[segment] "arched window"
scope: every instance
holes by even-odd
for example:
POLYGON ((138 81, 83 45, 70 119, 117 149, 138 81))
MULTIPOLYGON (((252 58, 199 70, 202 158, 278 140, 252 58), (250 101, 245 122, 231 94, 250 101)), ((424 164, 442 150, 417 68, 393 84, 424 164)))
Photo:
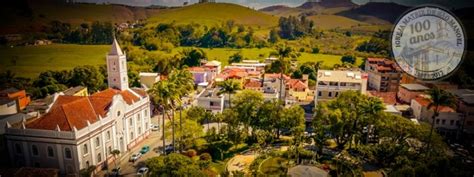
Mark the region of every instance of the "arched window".
POLYGON ((83 149, 83 154, 88 154, 88 148, 87 144, 84 144, 83 149))
POLYGON ((71 148, 66 147, 65 150, 65 157, 68 159, 72 159, 72 153, 70 149, 71 148))
POLYGON ((39 155, 38 148, 36 145, 32 145, 32 155, 34 156, 38 156, 39 155))
POLYGON ((100 145, 100 141, 99 137, 96 137, 95 142, 96 147, 99 147, 100 145))
POLYGON ((47 150, 48 157, 54 157, 54 151, 52 147, 50 145, 49 147, 48 145, 47 150))
POLYGON ((102 160, 101 152, 100 154, 99 152, 97 156, 98 162, 101 162, 102 160))

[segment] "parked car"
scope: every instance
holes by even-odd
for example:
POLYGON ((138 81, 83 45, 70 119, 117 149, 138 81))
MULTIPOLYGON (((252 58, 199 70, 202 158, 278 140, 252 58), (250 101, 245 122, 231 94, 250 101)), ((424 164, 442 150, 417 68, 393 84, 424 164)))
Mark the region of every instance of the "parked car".
POLYGON ((120 174, 120 167, 118 167, 113 169, 112 169, 110 173, 109 172, 109 176, 114 177, 118 177, 120 174))
POLYGON ((173 145, 167 145, 166 144, 165 149, 166 154, 170 154, 173 150, 173 145))
POLYGON ((133 153, 129 160, 130 162, 134 162, 138 160, 142 155, 141 153, 135 153, 134 155, 133 153))
POLYGON ((147 153, 150 149, 151 148, 147 145, 145 146, 143 146, 140 151, 141 154, 143 154, 147 153))
POLYGON ((137 174, 137 175, 142 176, 147 174, 149 170, 147 167, 142 167, 138 169, 137 174))
POLYGON ((159 126, 157 125, 151 124, 150 127, 151 130, 154 131, 158 131, 159 130, 159 126))

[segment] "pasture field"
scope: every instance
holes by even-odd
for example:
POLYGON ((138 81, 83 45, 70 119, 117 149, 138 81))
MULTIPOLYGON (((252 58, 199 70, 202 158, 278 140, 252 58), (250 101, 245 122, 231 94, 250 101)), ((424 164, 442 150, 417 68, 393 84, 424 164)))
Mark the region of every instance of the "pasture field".
MULTIPOLYGON (((110 45, 86 45, 64 44, 51 44, 53 45, 40 46, 4 47, 0 47, 0 71, 11 70, 18 76, 32 78, 36 77, 41 72, 51 70, 58 70, 71 69, 76 66, 87 65, 93 65, 95 66, 105 64, 105 57, 110 48, 110 45)), ((201 48, 206 52, 208 60, 216 60, 221 61, 224 65, 228 65, 228 58, 235 53, 242 52, 244 59, 258 60, 263 61, 275 49, 269 48, 246 48, 242 49, 224 48, 201 48)), ((340 63, 340 55, 301 53, 301 56, 297 58, 298 63, 323 61, 323 66, 327 67, 331 67, 335 64, 340 63)), ((187 47, 178 47, 171 52, 175 54, 187 47)), ((154 51, 154 52, 163 54, 165 52, 159 51, 154 51)), ((361 61, 359 57, 356 64, 360 64, 361 61)))
POLYGON ((76 66, 85 65, 98 65, 105 64, 105 57, 110 48, 110 45, 85 45, 63 44, 51 44, 53 45, 37 46, 7 47, 0 47, 0 70, 12 70, 17 76, 28 77, 30 78, 35 77, 41 72, 49 70, 58 70, 71 69, 76 66))

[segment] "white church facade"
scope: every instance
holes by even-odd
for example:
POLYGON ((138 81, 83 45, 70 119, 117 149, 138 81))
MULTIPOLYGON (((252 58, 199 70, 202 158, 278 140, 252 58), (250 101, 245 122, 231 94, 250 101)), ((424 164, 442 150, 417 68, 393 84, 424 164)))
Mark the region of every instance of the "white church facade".
POLYGON ((93 94, 89 96, 70 96, 62 95, 57 97, 48 112, 37 118, 16 124, 7 124, 5 135, 12 164, 17 167, 28 167, 57 168, 62 176, 79 176, 79 171, 93 165, 97 166, 97 171, 113 160, 112 151, 117 149, 123 154, 127 152, 139 142, 145 139, 150 133, 150 99, 146 92, 142 89, 128 87, 126 58, 115 39, 107 56, 108 89, 93 94))

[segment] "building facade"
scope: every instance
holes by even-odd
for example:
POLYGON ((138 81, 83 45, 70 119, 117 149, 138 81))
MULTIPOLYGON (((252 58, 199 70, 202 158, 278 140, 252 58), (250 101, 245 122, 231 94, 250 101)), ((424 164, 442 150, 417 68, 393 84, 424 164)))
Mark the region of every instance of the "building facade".
POLYGON ((375 90, 383 92, 394 92, 398 91, 398 87, 402 76, 402 74, 399 68, 394 61, 388 59, 382 58, 368 58, 365 64, 365 70, 368 74, 368 87, 375 90))
POLYGON ((368 78, 367 74, 359 71, 343 71, 323 70, 319 70, 318 73, 316 86, 315 97, 315 104, 321 101, 325 101, 333 99, 337 97, 342 92, 349 90, 354 90, 365 94, 367 89, 367 78, 368 78))
POLYGON ((128 81, 125 61, 126 59, 115 39, 112 48, 107 56, 109 88, 88 96, 77 96, 59 95, 49 110, 40 117, 28 121, 24 120, 20 123, 14 124, 7 123, 5 133, 11 161, 15 167, 25 167, 54 168, 59 169, 60 174, 66 176, 79 176, 79 171, 93 165, 99 170, 113 160, 112 150, 119 150, 122 154, 128 151, 139 142, 148 136, 150 132, 150 104, 149 97, 144 90, 128 88, 128 81))
POLYGON ((424 94, 429 88, 423 85, 419 84, 401 84, 399 87, 397 94, 397 97, 401 102, 410 104, 412 99, 414 99, 420 95, 420 94, 424 94))

